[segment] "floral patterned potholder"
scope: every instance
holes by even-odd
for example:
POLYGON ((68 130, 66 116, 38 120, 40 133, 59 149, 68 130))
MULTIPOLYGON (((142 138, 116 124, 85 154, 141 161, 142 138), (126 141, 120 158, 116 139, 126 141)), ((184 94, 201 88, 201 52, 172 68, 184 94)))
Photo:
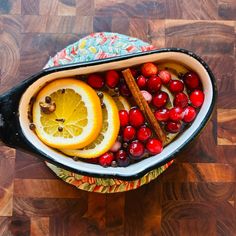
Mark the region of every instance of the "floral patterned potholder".
MULTIPOLYGON (((48 62, 45 67, 46 68, 55 66, 88 61, 123 55, 151 50, 155 47, 138 39, 116 33, 101 32, 99 33, 93 33, 68 46, 59 52, 52 58, 48 62)), ((66 182, 80 189, 92 192, 107 193, 121 192, 135 189, 155 179, 171 165, 173 161, 149 172, 140 179, 132 181, 125 181, 117 179, 105 178, 98 178, 85 176, 71 172, 56 166, 50 163, 46 162, 47 166, 60 178, 66 182)))

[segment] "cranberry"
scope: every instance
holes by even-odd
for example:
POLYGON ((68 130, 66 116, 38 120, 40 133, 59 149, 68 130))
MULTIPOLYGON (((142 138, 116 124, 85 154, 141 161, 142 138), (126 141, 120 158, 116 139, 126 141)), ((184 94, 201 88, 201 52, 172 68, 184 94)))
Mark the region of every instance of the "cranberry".
POLYGON ((169 114, 169 118, 173 121, 178 121, 182 120, 184 115, 183 110, 181 107, 174 107, 170 109, 169 114))
POLYGON ((146 144, 146 148, 151 155, 155 155, 161 153, 163 149, 163 145, 162 145, 161 141, 157 140, 159 139, 151 138, 153 139, 149 139, 146 144))
POLYGON ((186 94, 182 92, 181 92, 177 94, 176 93, 174 100, 174 106, 177 106, 183 108, 187 106, 188 104, 188 98, 186 94))
POLYGON ((127 97, 131 96, 131 93, 128 87, 125 83, 122 83, 119 89, 120 89, 120 91, 121 95, 127 97))
POLYGON ((196 111, 195 108, 191 107, 193 106, 189 106, 185 108, 184 113, 183 121, 187 123, 191 122, 195 119, 196 115, 196 111))
POLYGON ((106 72, 106 78, 105 76, 106 84, 109 88, 115 88, 119 82, 119 75, 117 71, 113 70, 110 70, 106 72))
POLYGON ((152 101, 152 95, 148 92, 146 90, 142 90, 139 92, 141 92, 145 100, 149 103, 152 101))
POLYGON ((133 68, 130 69, 130 70, 133 77, 136 77, 137 73, 137 70, 133 68))
POLYGON ((155 107, 160 108, 166 105, 167 102, 169 97, 168 98, 168 94, 165 92, 161 91, 159 92, 153 96, 153 98, 152 102, 155 107))
POLYGON ((129 146, 128 145, 128 150, 131 156, 135 158, 141 157, 144 153, 144 146, 140 141, 136 140, 132 142, 131 142, 129 146))
POLYGON ((115 152, 117 152, 121 147, 121 142, 120 142, 117 140, 110 149, 110 151, 115 152))
POLYGON ((98 164, 99 160, 98 156, 97 158, 89 158, 85 159, 86 162, 94 164, 98 164))
POLYGON ((169 119, 169 109, 165 108, 161 108, 163 109, 156 110, 154 114, 156 119, 159 121, 165 122, 166 121, 169 119))
POLYGON ((123 137, 124 141, 130 141, 134 139, 136 134, 136 131, 134 127, 130 126, 126 126, 123 131, 123 137))
POLYGON ((162 84, 168 84, 171 78, 171 74, 167 71, 165 70, 163 70, 159 72, 158 75, 161 79, 162 80, 162 84))
POLYGON ((142 128, 141 126, 137 132, 137 137, 139 141, 145 141, 151 137, 152 133, 151 129, 145 126, 142 126, 142 128))
POLYGON ((196 73, 192 72, 189 72, 185 74, 183 78, 184 81, 187 88, 191 90, 193 90, 199 87, 200 85, 200 81, 199 77, 196 73))
POLYGON ((158 71, 158 69, 156 65, 150 62, 143 64, 141 68, 141 72, 143 76, 148 77, 154 75, 156 75, 158 71))
POLYGON ((175 121, 177 122, 172 121, 168 121, 166 124, 165 128, 168 132, 172 133, 176 133, 180 131, 181 127, 181 125, 180 121, 175 121))
POLYGON ((200 90, 197 90, 193 91, 190 95, 190 100, 192 104, 194 107, 198 107, 202 106, 202 105, 204 101, 204 93, 200 90))
POLYGON ((104 167, 110 166, 113 160, 114 160, 114 156, 112 152, 107 152, 105 153, 99 157, 99 164, 103 166, 104 167))
POLYGON ((90 74, 89 76, 88 74, 87 82, 92 88, 97 89, 101 89, 104 85, 104 80, 102 76, 98 74, 90 74))
POLYGON ((140 75, 137 79, 136 84, 137 82, 138 87, 141 89, 145 88, 147 80, 143 75, 140 75))
POLYGON ((143 125, 145 120, 144 117, 143 113, 139 110, 141 109, 136 108, 132 108, 129 112, 129 121, 132 126, 137 127, 143 125))
POLYGON ((128 111, 124 110, 120 110, 119 113, 120 125, 123 126, 127 126, 129 121, 129 115, 128 111))
POLYGON ((160 90, 162 82, 161 83, 161 78, 157 76, 153 75, 155 76, 151 76, 147 81, 147 88, 149 92, 154 93, 160 90))
POLYGON ((130 159, 128 157, 127 153, 123 150, 119 150, 116 154, 115 156, 117 164, 119 165, 117 166, 124 167, 125 167, 129 165, 130 161, 130 159))
POLYGON ((183 91, 184 89, 184 83, 182 81, 178 80, 170 80, 169 87, 170 91, 174 93, 178 93, 183 91))

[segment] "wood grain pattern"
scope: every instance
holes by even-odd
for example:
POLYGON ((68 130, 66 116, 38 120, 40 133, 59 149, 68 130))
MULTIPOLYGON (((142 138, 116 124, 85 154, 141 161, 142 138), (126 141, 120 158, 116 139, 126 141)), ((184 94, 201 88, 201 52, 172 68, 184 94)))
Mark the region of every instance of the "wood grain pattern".
POLYGON ((125 17, 119 18, 121 17, 113 17, 112 20, 112 24, 111 28, 112 30, 110 31, 114 32, 121 33, 128 35, 129 35, 129 29, 130 23, 129 18, 125 17), (124 25, 128 26, 124 28, 124 25))
POLYGON ((69 44, 92 32, 111 31, 130 35, 144 40, 158 47, 181 47, 189 49, 197 53, 208 63, 216 78, 218 89, 218 99, 217 108, 207 126, 198 138, 186 149, 176 156, 176 162, 156 180, 134 191, 108 195, 89 193, 75 189, 61 181, 48 169, 42 161, 33 156, 0 144, 0 236, 21 236, 108 235, 119 235, 206 236, 236 236, 236 168, 236 132, 235 128, 236 112, 236 0, 143 0, 119 1, 109 0, 2 0, 0 3, 0 94, 42 68, 50 57, 69 44))
POLYGON ((148 38, 151 44, 155 45, 158 48, 164 48, 165 46, 165 20, 148 20, 148 38))
POLYGON ((235 75, 236 69, 235 64, 235 60, 234 55, 226 54, 224 55, 204 56, 204 58, 209 64, 209 65, 213 70, 215 76, 217 80, 218 92, 220 96, 220 98, 218 101, 218 108, 224 108, 222 109, 231 108, 236 108, 234 101, 236 98, 235 82, 236 80, 235 75), (224 70, 219 69, 223 63, 224 65, 224 70))
POLYGON ((66 16, 71 16, 76 15, 76 13, 75 0, 71 0, 73 1, 59 1, 58 8, 58 15, 61 16, 65 15, 66 16))
POLYGON ((40 0, 39 5, 39 15, 46 15, 44 16, 50 15, 54 16, 57 15, 58 11, 58 0, 50 0, 52 1, 44 0, 40 0))
POLYGON ((182 18, 184 19, 188 19, 199 20, 200 18, 201 2, 202 1, 194 1, 182 0, 182 8, 181 6, 182 12, 182 18))
POLYGON ((160 19, 164 18, 165 16, 165 11, 162 10, 165 9, 165 0, 152 1, 144 0, 139 1, 133 0, 129 1, 121 0, 117 2, 112 0, 105 1, 103 0, 95 0, 95 14, 105 16, 103 15, 110 16, 127 16, 141 18, 150 18, 154 17, 160 19))
POLYGON ((5 187, 1 187, 0 190, 0 216, 12 216, 13 202, 13 184, 12 182, 9 186, 5 187))
POLYGON ((71 189, 69 185, 57 179, 56 180, 52 179, 44 179, 46 180, 40 179, 15 179, 14 182, 15 187, 14 188, 14 196, 18 197, 41 198, 63 198, 67 199, 74 198, 81 198, 79 193, 75 188, 74 191, 68 191, 71 189), (37 188, 32 188, 32 186, 37 186, 37 188))
POLYGON ((110 236, 117 235, 124 235, 125 215, 124 211, 125 203, 125 194, 123 193, 118 193, 113 196, 112 195, 108 195, 106 199, 106 234, 110 236))
POLYGON ((187 163, 179 163, 174 166, 176 172, 175 173, 168 170, 167 169, 168 174, 166 174, 165 178, 163 177, 162 181, 165 182, 171 181, 176 182, 205 182, 203 181, 210 182, 233 182, 235 179, 235 167, 227 164, 213 163, 193 163, 195 164, 187 163))
POLYGON ((234 157, 236 149, 236 146, 234 145, 226 145, 228 146, 222 145, 218 145, 217 148, 217 154, 219 158, 218 159, 219 161, 217 162, 232 164, 230 165, 235 165, 236 163, 236 161, 234 157))
POLYGON ((39 0, 21 0, 21 14, 24 15, 38 15, 39 13, 39 0))
POLYGON ((134 18, 136 19, 130 19, 129 24, 129 34, 131 34, 135 37, 137 37, 144 41, 149 42, 150 40, 149 29, 148 25, 148 21, 144 19, 134 18))
POLYGON ((215 55, 219 54, 226 55, 234 55, 234 22, 232 21, 227 22, 217 21, 202 21, 168 20, 166 23, 166 46, 171 47, 177 44, 180 47, 186 48, 190 50, 193 50, 199 54, 204 56, 207 55, 215 55), (214 38, 214 43, 211 42, 214 38), (202 37, 198 37, 199 34, 202 37))
POLYGON ((100 194, 94 193, 96 194, 90 193, 88 195, 88 205, 87 210, 83 217, 88 223, 87 226, 90 227, 90 232, 92 231, 94 235, 105 235, 106 233, 106 210, 105 212, 106 206, 106 195, 100 194))
POLYGON ((30 230, 31 236, 49 236, 49 217, 32 217, 31 220, 31 225, 30 230))
POLYGON ((229 20, 227 19, 234 19, 235 21, 236 17, 235 13, 236 9, 236 2, 233 0, 219 0, 218 3, 219 6, 218 11, 219 16, 223 19, 229 20))
POLYGON ((15 179, 21 179, 19 180, 27 179, 31 179, 35 180, 40 179, 44 180, 44 179, 48 180, 51 179, 55 179, 56 177, 53 173, 49 172, 45 167, 45 164, 37 158, 29 154, 24 153, 18 150, 16 151, 15 168, 15 179))
POLYGON ((16 215, 32 217, 54 217, 52 216, 58 217, 57 221, 58 219, 59 221, 62 216, 68 217, 70 215, 76 214, 81 216, 86 212, 87 204, 87 200, 83 194, 78 198, 74 199, 56 198, 55 199, 49 198, 32 198, 18 197, 14 198, 13 209, 13 214, 16 215))
POLYGON ((21 18, 17 16, 14 16, 8 15, 6 16, 2 16, 1 15, 0 20, 2 27, 0 40, 1 50, 1 54, 4 59, 5 60, 1 60, 0 65, 1 71, 0 82, 2 86, 1 87, 1 91, 2 93, 4 87, 8 89, 12 87, 13 82, 18 75, 19 64, 20 60, 20 54, 21 40, 22 36, 21 33, 22 29, 21 18))
POLYGON ((195 236, 202 235, 206 235, 213 236, 216 234, 216 230, 215 223, 216 225, 214 218, 209 218, 211 219, 206 219, 198 220, 194 219, 188 220, 181 220, 180 223, 180 235, 186 235, 190 232, 193 232, 192 235, 197 235, 195 236))
POLYGON ((218 109, 218 145, 236 145, 236 127, 235 129, 236 121, 236 109, 218 109))
POLYGON ((216 20, 218 17, 218 5, 216 0, 202 0, 200 7, 201 11, 200 12, 200 19, 209 20, 207 19, 216 20))
POLYGON ((189 147, 178 155, 182 157, 179 160, 179 162, 202 163, 214 163, 218 162, 221 157, 218 155, 217 150, 218 147, 216 138, 217 134, 217 129, 216 114, 213 114, 211 121, 210 121, 205 129, 193 144, 189 146, 189 147))
POLYGON ((210 182, 197 182, 199 183, 194 182, 180 183, 168 182, 163 184, 163 200, 182 201, 180 200, 197 201, 210 201, 213 199, 219 201, 233 201, 234 203, 235 187, 235 183, 231 182, 222 184, 222 182, 218 183, 210 182))
POLYGON ((12 216, 13 202, 13 193, 14 177, 15 157, 15 150, 9 148, 4 146, 0 146, 0 151, 1 155, 0 160, 0 177, 1 175, 0 182, 0 216, 12 216))
POLYGON ((76 15, 83 16, 93 16, 94 14, 94 0, 76 0, 76 15))
POLYGON ((30 234, 30 218, 26 216, 24 216, 14 215, 14 216, 10 218, 8 222, 9 222, 7 230, 5 231, 6 235, 20 235, 29 236, 30 234))
POLYGON ((212 218, 224 220, 225 219, 230 219, 235 220, 234 208, 230 203, 222 201, 223 202, 219 202, 212 200, 211 203, 202 201, 197 202, 199 201, 194 202, 190 201, 169 201, 163 202, 163 217, 168 220, 169 219, 187 220, 190 219, 205 219, 212 218))

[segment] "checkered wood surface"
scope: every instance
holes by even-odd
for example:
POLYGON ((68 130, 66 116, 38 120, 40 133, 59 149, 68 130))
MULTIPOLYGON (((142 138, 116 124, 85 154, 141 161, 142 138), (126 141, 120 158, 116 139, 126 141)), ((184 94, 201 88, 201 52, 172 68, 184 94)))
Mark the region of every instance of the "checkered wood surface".
POLYGON ((76 189, 60 180, 39 160, 31 155, 0 145, 0 236, 29 236, 126 235, 134 235, 195 236, 236 235, 236 58, 236 0, 129 0, 17 0, 0 0, 0 94, 42 68, 50 57, 69 44, 92 32, 109 31, 126 34, 137 37, 158 47, 181 47, 192 50, 203 57, 212 69, 217 80, 219 94, 217 108, 207 126, 195 143, 176 157, 177 161, 163 174, 151 183, 131 192, 107 195, 86 192, 76 189))

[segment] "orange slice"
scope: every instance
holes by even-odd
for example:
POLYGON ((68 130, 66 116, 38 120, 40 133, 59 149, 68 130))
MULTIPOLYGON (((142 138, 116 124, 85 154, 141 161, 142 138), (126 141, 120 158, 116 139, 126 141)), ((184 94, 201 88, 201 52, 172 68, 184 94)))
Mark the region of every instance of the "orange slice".
POLYGON ((94 158, 99 156, 108 151, 112 146, 116 140, 119 132, 120 124, 118 112, 118 109, 114 101, 111 96, 104 92, 103 102, 105 106, 102 110, 103 123, 101 132, 100 133, 95 141, 91 143, 87 146, 82 149, 61 149, 62 152, 70 156, 75 156, 83 158, 94 158))
POLYGON ((33 106, 33 121, 36 127, 35 131, 39 138, 46 144, 55 148, 83 148, 96 139, 102 128, 102 112, 99 98, 94 90, 84 82, 73 79, 67 78, 65 79, 61 79, 55 80, 44 87, 38 94, 35 102, 33 106), (48 105, 45 101, 46 97, 51 100, 50 104, 55 104, 55 110, 46 112, 42 108, 42 104, 48 105))
POLYGON ((118 108, 118 110, 125 110, 129 111, 130 109, 130 105, 126 98, 125 98, 122 96, 116 96, 118 97, 113 97, 113 99, 115 102, 118 108))

